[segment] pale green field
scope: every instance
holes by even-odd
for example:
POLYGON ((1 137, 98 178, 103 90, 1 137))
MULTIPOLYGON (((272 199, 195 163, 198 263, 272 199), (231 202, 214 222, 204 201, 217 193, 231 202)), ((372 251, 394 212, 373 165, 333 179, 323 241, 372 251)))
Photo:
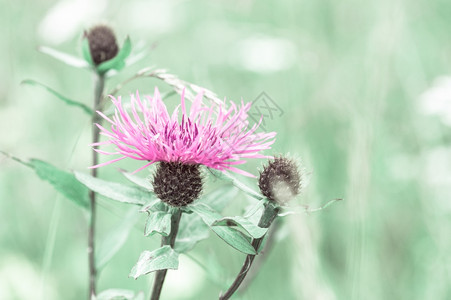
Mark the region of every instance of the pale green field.
MULTIPOLYGON (((90 120, 85 114, 66 105, 39 88, 19 84, 24 78, 36 79, 75 99, 91 105, 93 90, 91 73, 71 68, 37 51, 38 45, 48 45, 79 56, 81 31, 101 21, 112 25, 121 43, 128 34, 135 45, 140 41, 156 47, 142 63, 122 72, 107 83, 109 89, 144 66, 166 68, 181 78, 213 90, 222 98, 252 101, 264 90, 284 113, 269 120, 266 129, 278 131, 277 140, 269 154, 289 153, 303 162, 310 182, 296 202, 316 207, 335 197, 345 199, 316 214, 287 216, 277 241, 259 275, 241 299, 366 299, 451 300, 451 131, 449 125, 451 89, 444 90, 439 96, 420 97, 433 85, 435 78, 451 74, 451 2, 442 0, 334 1, 330 0, 290 1, 91 1, 1 1, 0 13, 0 149, 25 159, 38 157, 61 168, 87 171, 90 161, 90 120), (425 114, 421 99, 438 108, 436 114, 425 114)), ((86 215, 28 169, 0 154, 0 299, 85 299, 87 294, 86 215)), ((145 220, 144 214, 124 247, 100 275, 99 290, 118 288, 148 291, 152 275, 134 280, 126 276, 142 250, 157 248, 158 237, 145 238, 142 233, 145 220)), ((220 289, 205 271, 185 255, 181 260, 181 272, 171 272, 161 299, 216 299, 220 289)), ((220 280, 231 280, 241 266, 243 256, 213 236, 193 249, 192 256, 203 264, 218 267, 220 280)), ((117 223, 128 209, 125 205, 112 204, 99 209, 99 237, 117 223)), ((125 96, 139 88, 142 93, 151 93, 157 83, 165 91, 168 87, 153 79, 140 79, 121 90, 125 96)), ((100 169, 100 177, 119 181, 115 166, 100 169)), ((243 208, 244 196, 231 202, 230 214, 243 208)), ((255 174, 262 161, 252 161, 245 169, 255 174)), ((123 161, 117 165, 133 171, 140 164, 123 161)), ((175 104, 178 97, 168 99, 175 104)))

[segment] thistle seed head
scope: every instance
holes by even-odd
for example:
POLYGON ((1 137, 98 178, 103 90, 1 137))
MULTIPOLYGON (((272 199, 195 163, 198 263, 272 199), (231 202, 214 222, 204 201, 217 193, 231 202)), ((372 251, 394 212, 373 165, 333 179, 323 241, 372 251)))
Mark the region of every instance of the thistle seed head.
POLYGON ((301 176, 298 170, 298 168, 295 162, 285 157, 276 157, 268 163, 260 173, 259 182, 258 182, 260 190, 264 196, 270 200, 279 204, 285 204, 299 194, 301 186, 301 176))

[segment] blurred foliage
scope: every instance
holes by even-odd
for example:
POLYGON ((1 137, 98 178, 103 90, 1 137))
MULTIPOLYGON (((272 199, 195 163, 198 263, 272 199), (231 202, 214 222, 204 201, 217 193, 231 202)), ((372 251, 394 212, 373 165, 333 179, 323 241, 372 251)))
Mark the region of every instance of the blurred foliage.
MULTIPOLYGON (((1 0, 0 21, 0 58, 0 149, 22 158, 39 158, 61 168, 85 171, 90 162, 90 119, 81 111, 72 109, 39 88, 19 85, 26 78, 34 79, 90 106, 93 96, 92 77, 86 70, 71 68, 37 51, 37 46, 46 45, 80 56, 82 31, 99 22, 106 22, 114 28, 121 42, 128 34, 135 47, 142 41, 154 49, 144 62, 122 71, 106 85, 111 89, 141 68, 149 65, 168 69, 181 78, 213 90, 222 98, 252 101, 263 91, 280 107, 284 115, 266 119, 265 128, 279 132, 274 153, 289 153, 303 161, 310 182, 298 201, 315 207, 337 196, 345 200, 317 214, 292 216, 285 219, 266 264, 241 299, 451 299, 451 201, 451 130, 436 117, 424 115, 418 107, 418 99, 436 77, 451 73, 451 39, 449 33, 451 2, 442 0, 334 1, 330 0, 232 1, 90 1, 85 0, 53 1, 1 0)), ((86 219, 84 213, 42 181, 29 169, 0 155, 0 299, 83 299, 87 294, 86 219)), ((243 255, 224 245, 217 236, 211 235, 209 239, 198 244, 190 257, 181 255, 179 272, 171 271, 163 291, 163 299, 215 299, 224 282, 229 282, 241 266, 243 255)), ((159 248, 158 238, 142 236, 146 217, 143 213, 125 245, 100 274, 99 290, 113 288, 149 291, 149 277, 136 280, 126 277, 142 251, 159 248)), ((100 201, 98 238, 117 225, 127 213, 126 205, 100 201)), ((125 95, 135 91, 152 92, 156 83, 165 91, 169 89, 154 79, 144 78, 126 85, 119 93, 125 95)), ((240 193, 227 209, 230 216, 244 208, 246 195, 240 193)), ((101 178, 124 180, 113 166, 100 169, 101 178)), ((120 166, 128 170, 139 168, 137 162, 120 162, 120 166)), ((253 161, 245 169, 255 174, 261 162, 253 161)), ((177 96, 167 100, 176 103, 177 96)), ((142 176, 151 175, 144 169, 142 176)))

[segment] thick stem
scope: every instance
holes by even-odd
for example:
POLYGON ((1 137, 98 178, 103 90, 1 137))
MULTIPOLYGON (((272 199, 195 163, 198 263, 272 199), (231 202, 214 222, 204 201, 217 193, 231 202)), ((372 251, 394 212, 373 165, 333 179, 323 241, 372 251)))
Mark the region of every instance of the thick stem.
MULTIPOLYGON (((95 264, 95 242, 96 208, 96 194, 92 191, 90 191, 90 216, 88 232, 88 249, 89 271, 89 299, 93 299, 96 294, 96 278, 97 272, 95 264)), ((96 74, 94 97, 94 111, 101 110, 102 96, 104 88, 105 76, 96 74)), ((99 140, 99 130, 95 123, 100 123, 99 114, 95 113, 92 117, 93 128, 92 129, 92 142, 96 144, 99 140)), ((98 154, 96 151, 92 151, 92 165, 98 165, 98 154)), ((93 177, 97 177, 97 168, 91 169, 91 174, 93 177)))
MULTIPOLYGON (((247 274, 250 269, 255 258, 255 255, 248 254, 246 258, 244 263, 239 273, 232 284, 226 292, 226 293, 218 298, 221 300, 226 300, 230 298, 240 286, 247 274)), ((264 228, 269 228, 271 224, 277 216, 279 208, 270 202, 265 203, 265 209, 259 222, 258 226, 264 228)), ((264 239, 264 237, 253 240, 252 245, 255 250, 258 251, 264 239)))
MULTIPOLYGON (((170 234, 166 237, 163 236, 162 239, 161 246, 169 245, 173 249, 174 245, 178 231, 182 212, 178 207, 172 215, 171 222, 171 230, 170 234)), ((150 299, 151 300, 159 300, 161 292, 167 272, 167 269, 156 271, 156 274, 150 299)))

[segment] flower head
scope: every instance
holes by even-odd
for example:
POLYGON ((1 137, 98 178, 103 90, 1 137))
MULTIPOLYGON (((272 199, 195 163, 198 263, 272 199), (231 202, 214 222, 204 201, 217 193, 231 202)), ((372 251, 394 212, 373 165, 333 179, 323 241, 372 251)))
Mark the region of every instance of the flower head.
POLYGON ((111 28, 107 26, 103 25, 99 25, 90 29, 89 32, 85 32, 85 37, 88 39, 91 56, 93 61, 96 66, 103 62, 111 59, 117 55, 118 51, 118 46, 116 42, 116 38, 111 28))
POLYGON ((93 166, 93 168, 109 164, 128 157, 149 162, 137 170, 138 171, 156 162, 170 162, 186 164, 199 164, 219 170, 230 170, 248 176, 252 175, 234 166, 244 164, 248 158, 263 158, 268 157, 258 153, 265 149, 269 149, 274 140, 276 133, 256 133, 259 124, 254 124, 250 129, 247 113, 251 107, 251 103, 243 104, 243 101, 239 107, 233 101, 228 109, 218 104, 207 105, 202 102, 202 94, 197 94, 188 112, 187 110, 183 93, 181 99, 181 103, 170 116, 157 88, 153 96, 142 98, 137 94, 131 97, 131 113, 126 110, 120 98, 111 97, 115 108, 115 113, 112 120, 100 112, 97 113, 111 124, 110 131, 98 124, 101 134, 107 136, 109 140, 92 145, 96 146, 106 144, 112 144, 116 146, 116 152, 111 153, 96 149, 98 153, 120 155, 119 157, 105 163, 93 166), (181 118, 178 114, 181 109, 181 118))
POLYGON ((277 157, 273 160, 269 161, 268 165, 264 167, 264 170, 260 173, 259 182, 259 187, 263 195, 267 197, 270 200, 280 204, 284 204, 299 194, 301 186, 301 175, 295 162, 285 157, 277 157))

